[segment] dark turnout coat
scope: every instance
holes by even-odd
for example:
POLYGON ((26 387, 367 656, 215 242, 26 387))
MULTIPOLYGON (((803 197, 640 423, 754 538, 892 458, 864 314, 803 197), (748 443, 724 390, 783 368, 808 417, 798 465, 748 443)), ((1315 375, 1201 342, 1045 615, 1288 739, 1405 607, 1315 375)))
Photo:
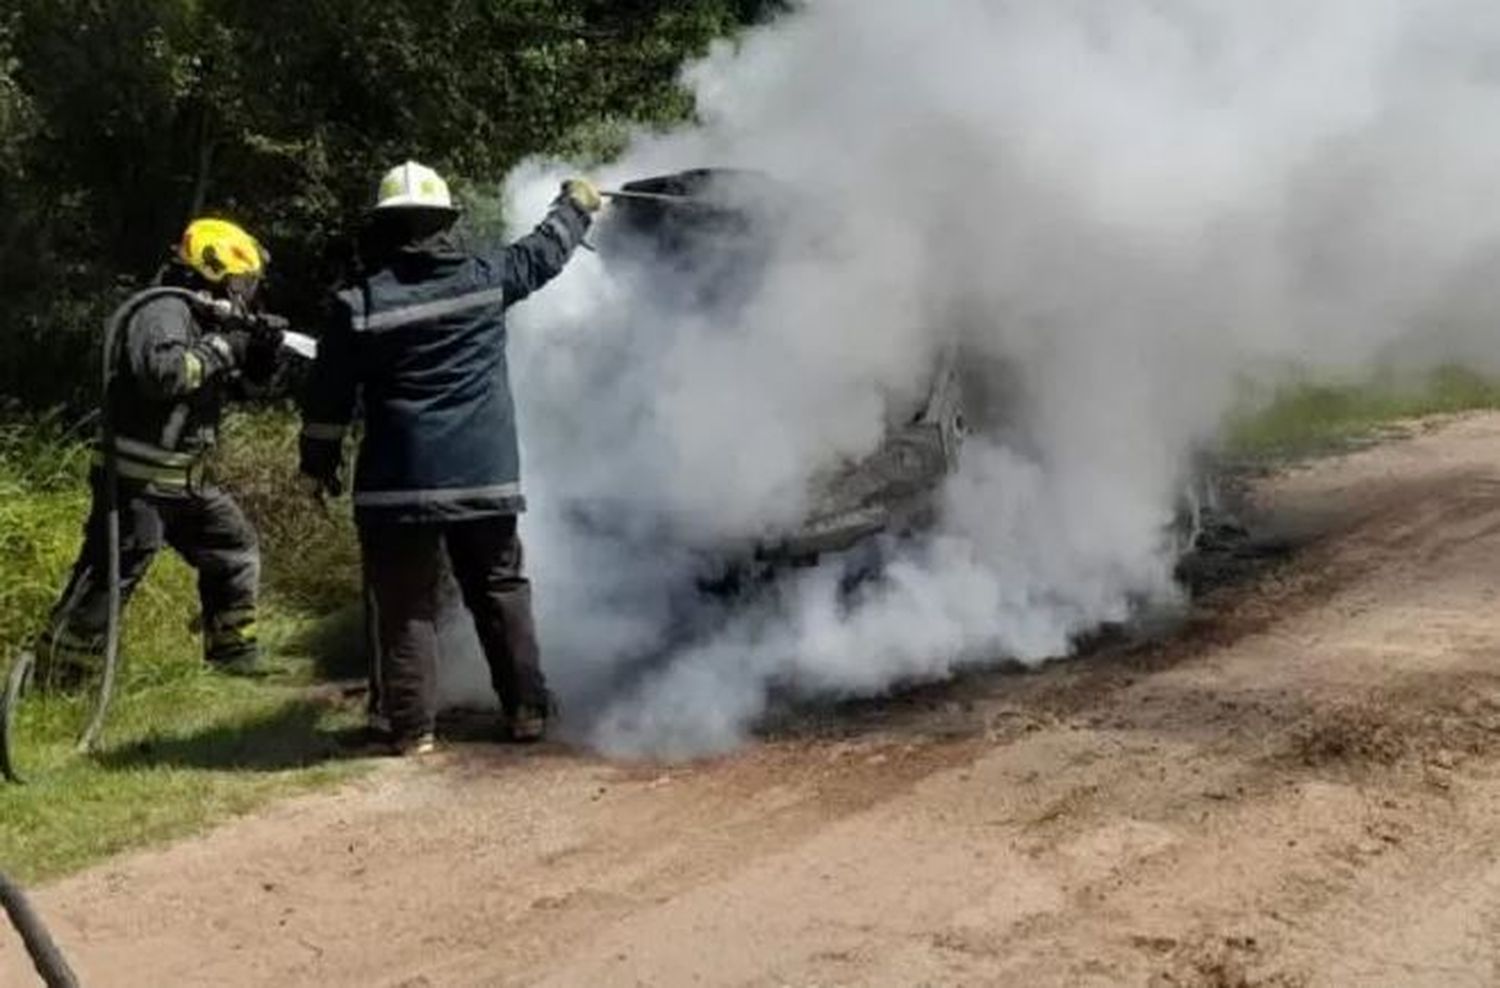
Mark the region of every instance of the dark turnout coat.
POLYGON ((180 297, 147 291, 126 303, 135 307, 127 316, 114 381, 108 400, 115 435, 114 444, 121 476, 167 487, 185 487, 191 470, 216 443, 223 406, 233 394, 223 361, 212 351, 210 334, 191 305, 180 297))
POLYGON ((357 284, 337 293, 333 318, 321 343, 303 406, 303 462, 320 457, 316 446, 341 443, 358 406, 362 411, 364 429, 352 494, 360 524, 462 521, 524 511, 516 420, 507 367, 505 310, 558 275, 588 229, 589 216, 566 200, 559 200, 534 232, 505 248, 481 253, 462 252, 447 238, 393 252, 357 284))

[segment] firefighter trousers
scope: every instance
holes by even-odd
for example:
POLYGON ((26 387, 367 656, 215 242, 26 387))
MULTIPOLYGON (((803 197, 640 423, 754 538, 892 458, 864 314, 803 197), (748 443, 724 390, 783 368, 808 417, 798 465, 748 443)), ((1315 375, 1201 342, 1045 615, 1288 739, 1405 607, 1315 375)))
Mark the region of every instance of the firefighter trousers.
POLYGON ((436 714, 439 613, 445 549, 464 604, 473 618, 495 690, 505 711, 513 713, 519 706, 544 710, 549 700, 539 658, 529 581, 523 573, 524 557, 515 514, 457 522, 363 524, 360 529, 365 574, 375 613, 378 703, 393 736, 409 738, 434 729, 436 714))
MULTIPOLYGON (((162 546, 170 546, 196 570, 202 617, 205 659, 215 664, 253 662, 258 654, 255 625, 260 563, 256 533, 232 496, 215 486, 169 490, 123 478, 119 483, 121 605, 122 609, 162 546)), ((51 659, 63 666, 85 666, 102 653, 108 618, 108 543, 107 512, 102 473, 96 469, 91 477, 93 503, 84 527, 83 542, 68 584, 55 608, 39 649, 40 669, 47 669, 51 659)))

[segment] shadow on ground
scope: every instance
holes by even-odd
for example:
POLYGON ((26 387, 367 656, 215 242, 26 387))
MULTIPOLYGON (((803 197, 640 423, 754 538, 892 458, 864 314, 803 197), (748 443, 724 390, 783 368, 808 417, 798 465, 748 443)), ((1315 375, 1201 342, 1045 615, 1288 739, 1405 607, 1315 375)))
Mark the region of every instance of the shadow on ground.
MULTIPOLYGON (((295 701, 260 719, 214 725, 192 734, 152 737, 96 755, 96 762, 111 769, 178 768, 256 772, 276 772, 306 768, 337 761, 388 756, 380 740, 364 724, 363 698, 356 693, 328 692, 295 701)), ((439 740, 445 745, 457 745, 477 751, 501 753, 509 762, 540 752, 556 754, 568 749, 566 745, 519 746, 498 744, 498 730, 493 712, 456 710, 444 712, 439 721, 439 740)))
POLYGON ((259 719, 214 725, 192 734, 150 737, 132 744, 97 754, 96 761, 109 768, 122 769, 169 767, 260 772, 275 772, 305 768, 358 755, 349 741, 357 736, 356 729, 339 722, 351 716, 348 708, 325 698, 296 700, 259 719))
POLYGON ((289 644, 291 651, 308 656, 312 661, 314 678, 320 681, 342 681, 365 677, 368 666, 367 636, 363 606, 356 604, 344 608, 322 620, 316 622, 294 638, 289 644))

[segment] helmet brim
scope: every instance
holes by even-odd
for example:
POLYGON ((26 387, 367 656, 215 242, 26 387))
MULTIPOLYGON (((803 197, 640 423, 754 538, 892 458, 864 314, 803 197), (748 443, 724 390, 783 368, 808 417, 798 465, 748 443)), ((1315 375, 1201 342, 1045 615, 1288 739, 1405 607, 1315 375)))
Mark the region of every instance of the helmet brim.
POLYGON ((461 215, 462 210, 452 205, 443 205, 427 202, 397 198, 380 202, 373 207, 373 212, 377 214, 396 212, 420 212, 445 215, 455 217, 461 215))

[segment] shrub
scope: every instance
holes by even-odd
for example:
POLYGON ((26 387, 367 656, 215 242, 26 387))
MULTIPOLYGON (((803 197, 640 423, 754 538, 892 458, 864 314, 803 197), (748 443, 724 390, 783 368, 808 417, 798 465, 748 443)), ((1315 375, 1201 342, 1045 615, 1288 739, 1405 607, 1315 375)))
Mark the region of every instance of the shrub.
POLYGON ((296 612, 325 615, 357 600, 359 593, 359 558, 357 541, 346 503, 323 509, 299 487, 297 468, 298 419, 289 409, 278 407, 238 412, 227 419, 217 471, 222 483, 235 494, 261 535, 265 588, 277 605, 296 612))

